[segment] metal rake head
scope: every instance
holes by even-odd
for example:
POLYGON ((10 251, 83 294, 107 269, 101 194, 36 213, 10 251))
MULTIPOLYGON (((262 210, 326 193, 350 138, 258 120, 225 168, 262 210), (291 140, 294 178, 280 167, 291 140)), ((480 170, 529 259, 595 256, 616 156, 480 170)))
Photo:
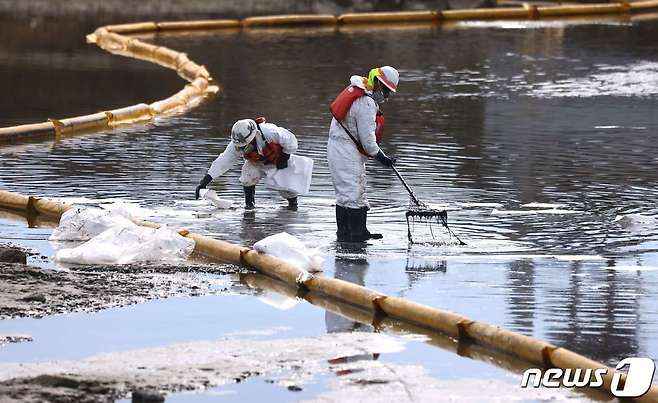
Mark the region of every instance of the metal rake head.
POLYGON ((427 226, 431 235, 432 241, 428 242, 421 242, 428 244, 444 244, 447 242, 438 242, 434 233, 433 224, 435 223, 444 228, 445 228, 450 238, 454 238, 461 245, 467 245, 448 227, 447 216, 447 212, 448 211, 428 208, 424 203, 419 203, 418 205, 410 207, 410 208, 406 213, 406 218, 408 230, 408 239, 411 244, 418 243, 413 240, 412 231, 415 226, 416 221, 427 224, 427 226))

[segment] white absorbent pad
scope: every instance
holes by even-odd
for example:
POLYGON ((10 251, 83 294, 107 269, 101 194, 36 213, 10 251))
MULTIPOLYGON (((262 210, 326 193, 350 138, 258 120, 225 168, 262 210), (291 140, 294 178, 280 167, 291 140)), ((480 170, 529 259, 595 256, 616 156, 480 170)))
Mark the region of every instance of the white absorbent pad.
POLYGON ((220 209, 227 209, 231 207, 233 203, 229 200, 221 199, 219 197, 215 191, 210 189, 200 189, 200 197, 204 200, 208 201, 216 207, 220 209))
POLYGON ((324 259, 317 249, 308 248, 297 238, 287 233, 283 232, 265 238, 254 244, 254 249, 259 252, 273 256, 285 261, 303 270, 311 272, 322 271, 324 259))

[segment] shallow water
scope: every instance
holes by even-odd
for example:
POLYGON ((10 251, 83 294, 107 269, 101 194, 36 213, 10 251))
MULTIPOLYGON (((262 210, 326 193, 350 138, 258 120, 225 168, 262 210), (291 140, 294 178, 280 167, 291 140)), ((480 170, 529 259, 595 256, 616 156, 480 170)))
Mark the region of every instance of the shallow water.
MULTIPOLYGON (((191 59, 205 64, 224 89, 221 97, 183 116, 157 120, 153 125, 1 149, 0 188, 90 204, 117 200, 135 202, 134 214, 246 245, 283 230, 328 253, 324 273, 519 331, 613 364, 627 356, 658 357, 658 304, 652 296, 658 291, 658 232, 655 227, 658 156, 656 108, 658 69, 657 22, 610 21, 603 23, 473 23, 439 26, 297 31, 270 30, 150 37, 145 39, 189 53, 191 59), (353 74, 365 74, 372 64, 392 64, 401 70, 400 92, 383 107, 387 116, 387 136, 382 149, 398 158, 398 166, 420 199, 448 209, 451 227, 468 246, 408 247, 404 215, 409 197, 392 173, 374 163, 369 165, 370 229, 384 233, 384 238, 358 250, 336 249, 333 196, 325 155, 329 117, 327 105, 353 74), (238 166, 210 186, 223 198, 235 201, 235 209, 218 210, 193 199, 194 188, 213 159, 227 145, 229 128, 236 119, 263 115, 297 134, 301 153, 316 160, 311 194, 301 199, 299 212, 288 212, 276 193, 258 187, 256 214, 243 214, 238 166)), ((2 57, 6 74, 0 75, 2 85, 21 83, 13 92, 0 93, 0 123, 7 125, 85 113, 166 97, 185 84, 173 73, 143 62, 115 57, 82 43, 84 32, 70 31, 43 49, 48 29, 23 32, 30 46, 12 46, 2 57)), ((2 225, 0 240, 46 236, 2 225)), ((0 28, 2 39, 16 33, 7 28, 0 28)))

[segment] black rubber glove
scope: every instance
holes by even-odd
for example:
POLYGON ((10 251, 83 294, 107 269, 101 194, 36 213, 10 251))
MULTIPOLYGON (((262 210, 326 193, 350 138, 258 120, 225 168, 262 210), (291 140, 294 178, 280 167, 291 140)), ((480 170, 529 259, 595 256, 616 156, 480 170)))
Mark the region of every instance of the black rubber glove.
POLYGON ((377 154, 376 153, 375 159, 383 165, 387 167, 390 167, 395 164, 395 158, 391 158, 389 157, 380 150, 377 154))
POLYGON ((288 167, 288 161, 290 157, 290 154, 285 154, 287 153, 282 152, 276 162, 276 165, 277 169, 284 169, 288 167))
POLYGON ((198 200, 200 196, 200 191, 201 189, 205 189, 206 187, 213 179, 210 175, 206 174, 202 179, 199 184, 196 188, 195 195, 196 199, 198 200))

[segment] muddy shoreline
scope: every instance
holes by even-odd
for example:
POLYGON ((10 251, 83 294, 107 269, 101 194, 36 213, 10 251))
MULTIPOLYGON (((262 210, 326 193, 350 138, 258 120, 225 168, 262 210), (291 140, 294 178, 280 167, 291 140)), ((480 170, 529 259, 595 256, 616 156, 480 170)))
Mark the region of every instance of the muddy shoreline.
MULTIPOLYGON (((1 249, 3 258, 19 263, 0 262, 0 282, 3 286, 0 292, 0 320, 19 318, 42 318, 46 316, 76 312, 94 312, 163 298, 249 292, 247 288, 239 286, 239 280, 230 281, 230 289, 226 284, 226 276, 243 273, 247 270, 231 265, 196 264, 166 265, 138 264, 119 266, 96 266, 76 267, 66 270, 51 270, 34 267, 20 262, 28 255, 36 255, 31 251, 20 247, 4 245, 1 249)), ((0 402, 109 402, 132 393, 133 401, 148 402, 164 401, 159 389, 150 384, 138 389, 128 382, 120 382, 78 374, 46 374, 39 370, 34 371, 31 376, 18 377, 15 369, 3 372, 3 378, 10 378, 0 384, 0 402)), ((23 334, 0 334, 0 351, 6 344, 32 342, 32 336, 23 334)), ((15 364, 22 368, 24 364, 15 364)))
POLYGON ((68 271, 47 270, 17 263, 0 263, 0 281, 3 285, 0 295, 0 320, 22 317, 40 318, 49 315, 73 312, 94 312, 99 310, 145 302, 149 300, 179 296, 215 295, 228 292, 228 288, 224 286, 218 288, 213 279, 218 275, 237 274, 245 270, 231 265, 185 265, 181 266, 155 265, 96 266, 73 268, 68 271))

